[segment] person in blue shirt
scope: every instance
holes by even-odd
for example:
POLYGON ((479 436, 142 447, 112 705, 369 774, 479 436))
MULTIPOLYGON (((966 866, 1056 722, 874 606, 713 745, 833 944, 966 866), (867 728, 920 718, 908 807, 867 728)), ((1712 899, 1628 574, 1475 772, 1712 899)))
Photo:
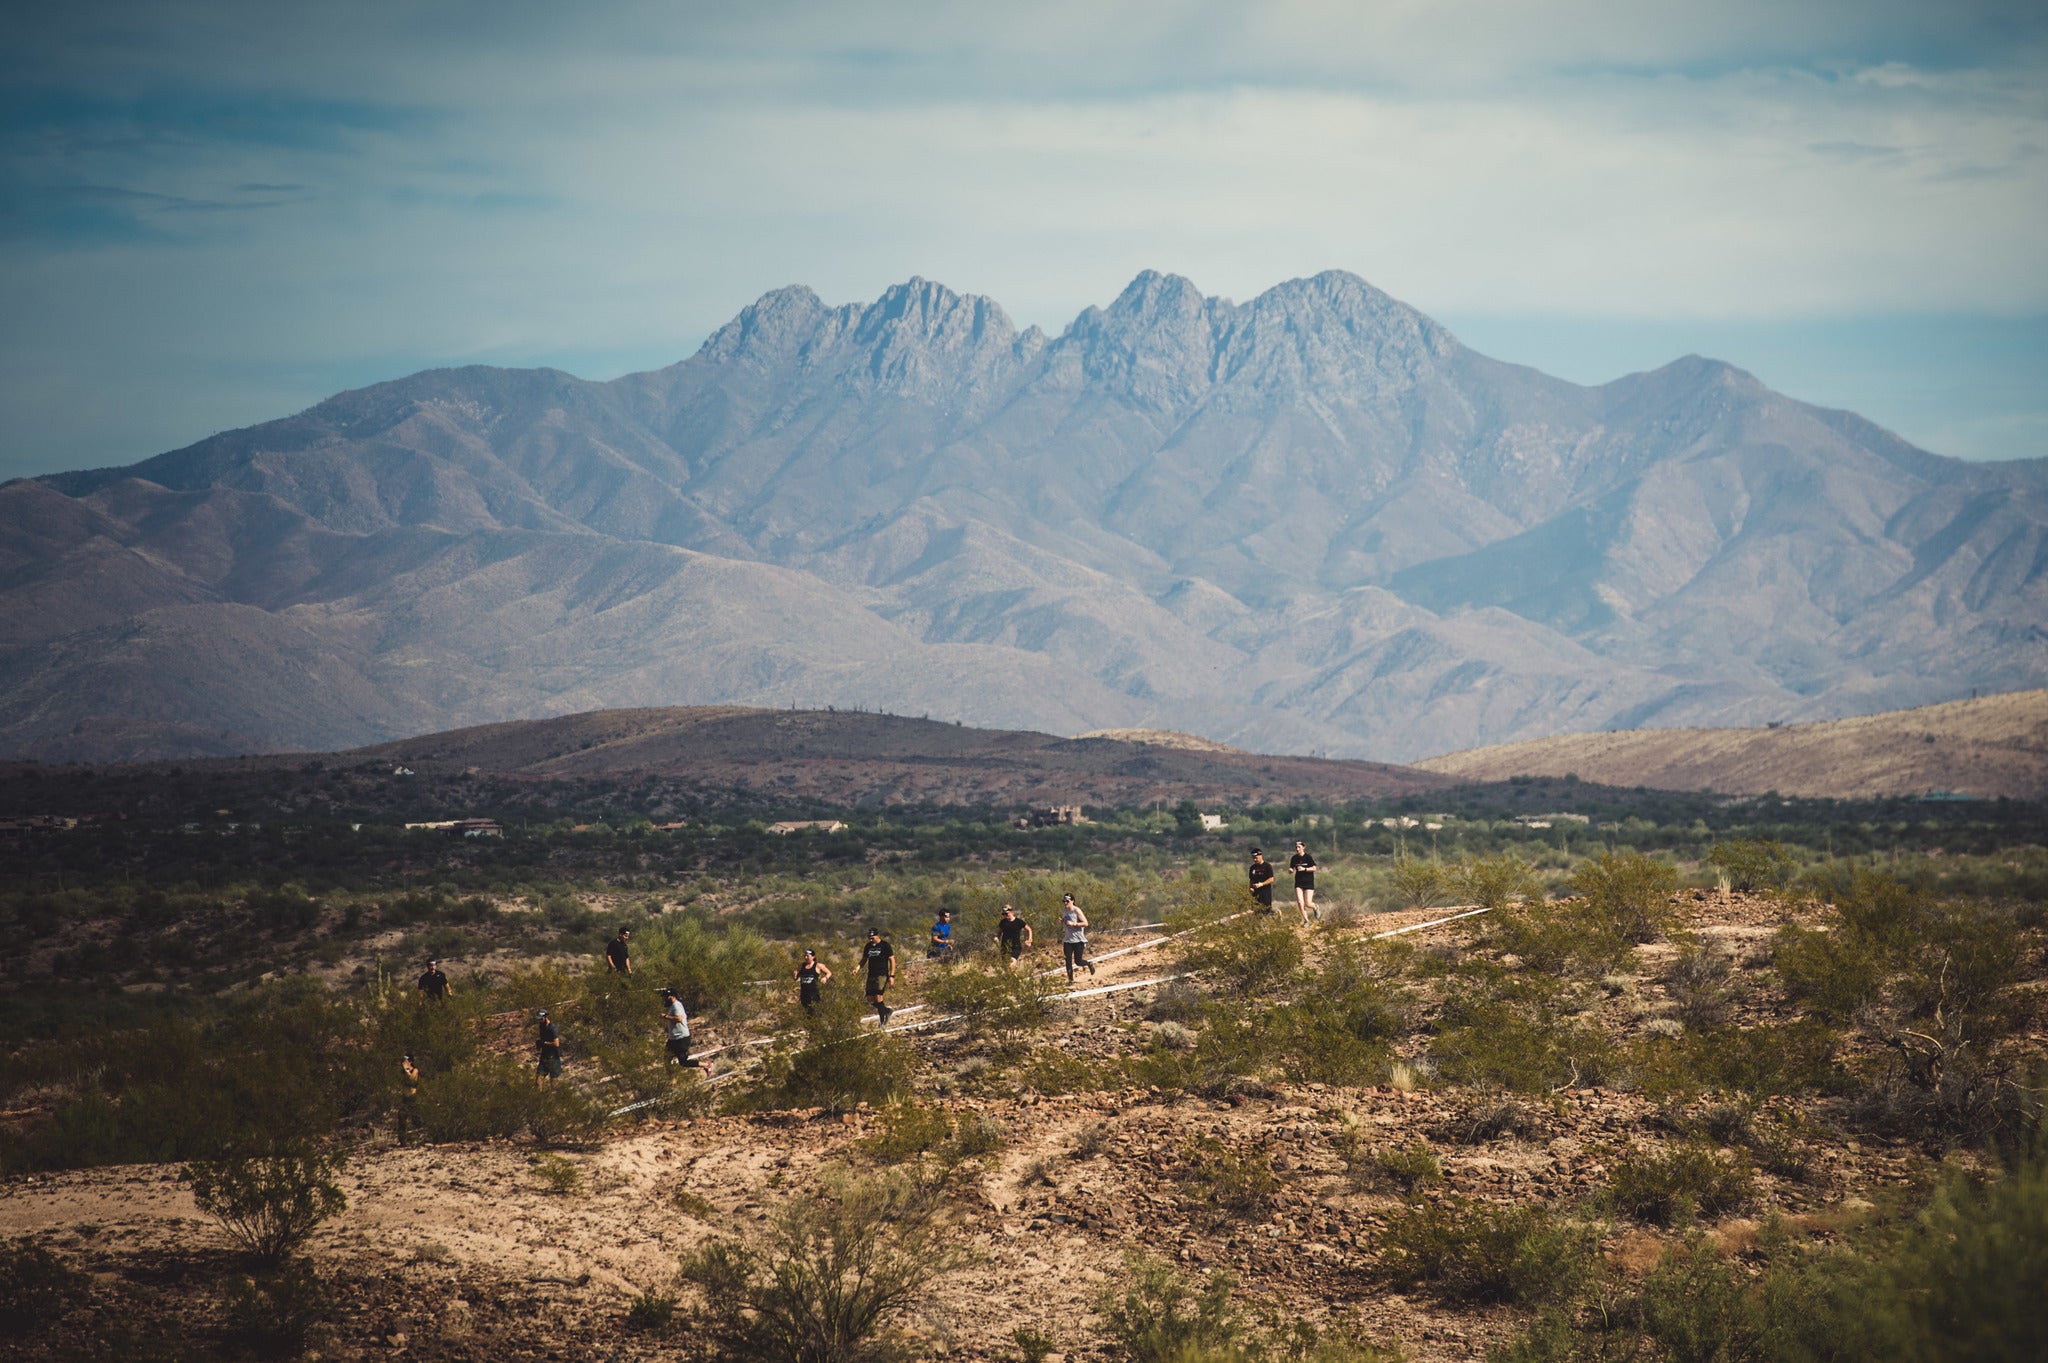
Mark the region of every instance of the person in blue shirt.
POLYGON ((952 926, 950 910, 942 909, 932 927, 926 958, 934 960, 950 958, 953 946, 952 937, 952 926))

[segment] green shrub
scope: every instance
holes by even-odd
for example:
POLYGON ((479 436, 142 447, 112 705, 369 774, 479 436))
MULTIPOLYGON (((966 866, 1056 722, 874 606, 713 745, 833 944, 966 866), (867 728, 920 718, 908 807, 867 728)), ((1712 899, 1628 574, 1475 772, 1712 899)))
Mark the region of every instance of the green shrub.
POLYGON ((288 1148, 272 1155, 195 1162, 183 1171, 200 1210, 217 1220, 233 1239, 261 1262, 278 1263, 325 1221, 346 1208, 346 1198, 334 1180, 342 1168, 340 1159, 305 1148, 288 1148))
POLYGON ((1454 1195, 1439 1202, 1410 1202, 1394 1214, 1380 1238, 1382 1268, 1392 1282, 1405 1290, 1424 1288, 1451 1302, 1507 1302, 1536 1305, 1567 1299, 1578 1293, 1593 1277, 1598 1236, 1592 1228, 1563 1221, 1540 1207, 1500 1206, 1454 1195))
POLYGON ((1527 862, 1509 852, 1502 852, 1490 857, 1472 857, 1457 864, 1450 870, 1450 878, 1458 893, 1467 903, 1490 910, 1500 910, 1518 901, 1536 897, 1540 894, 1532 869, 1527 862))
POLYGON ((1659 1099, 1708 1091, 1739 1095, 1749 1103, 1792 1093, 1841 1091, 1846 1081, 1835 1060, 1840 1038, 1836 1030, 1816 1020, 1803 1019, 1788 1023, 1643 1039, 1633 1047, 1628 1066, 1645 1095, 1659 1099))
POLYGON ((1404 908, 1426 908, 1446 903, 1451 896, 1452 879, 1438 861, 1399 855, 1389 876, 1389 891, 1395 905, 1404 908))
POLYGON ((1688 1143, 1671 1147, 1660 1155, 1631 1149, 1614 1165, 1604 1199, 1611 1208, 1635 1219, 1662 1226, 1686 1225, 1701 1217, 1713 1219, 1745 1208, 1755 1196, 1754 1176, 1749 1162, 1738 1154, 1721 1154, 1708 1145, 1688 1143))
POLYGON ((1788 882, 1793 868, 1792 859, 1777 841, 1764 839, 1735 839, 1715 844, 1708 852, 1704 861, 1727 878, 1730 888, 1740 893, 1755 893, 1780 889, 1788 882))
POLYGON ((1092 1092, 1118 1086, 1123 1080, 1116 1066, 1096 1062, 1055 1047, 1046 1047, 1037 1051, 1019 1073, 1019 1080, 1027 1090, 1047 1096, 1092 1092))
POLYGON ((943 1295, 943 1278, 973 1261, 934 1187, 899 1170, 863 1178, 828 1173, 814 1197, 792 1199, 773 1220, 766 1246, 756 1248, 729 1241, 717 1242, 684 1258, 681 1277, 701 1289, 703 1302, 693 1314, 693 1332, 731 1357, 787 1363, 852 1363, 886 1356, 891 1326, 921 1302, 943 1295))
POLYGON ((1481 1098, 1456 1111, 1430 1131, 1433 1138, 1468 1145, 1480 1145, 1505 1136, 1520 1140, 1531 1140, 1542 1134, 1542 1123, 1528 1106, 1503 1098, 1481 1098))
POLYGON ((939 1150, 954 1135, 954 1125, 943 1109, 910 1101, 898 1101, 881 1109, 876 1130, 856 1143, 861 1152, 879 1165, 896 1165, 939 1150))
POLYGON ((969 961, 938 973, 924 988, 924 1001, 937 1012, 963 1014, 963 1029, 970 1035, 1012 1036, 1046 1025, 1066 990, 1058 975, 1045 975, 1024 966, 969 961))
POLYGON ((805 1017, 804 1045, 790 1056, 773 1058, 768 1082, 758 1096, 766 1105, 792 1107, 819 1106, 833 1112, 851 1111, 863 1102, 879 1108, 908 1091, 918 1063, 915 1053, 901 1037, 865 1028, 862 1001, 851 991, 829 991, 815 1012, 805 1017))
POLYGON ((559 1154, 550 1153, 535 1157, 531 1164, 534 1173, 546 1191, 558 1196, 568 1196, 580 1191, 584 1182, 582 1170, 574 1162, 559 1154))
POLYGON ((1056 1349, 1056 1342, 1050 1337, 1032 1327, 1016 1327, 1011 1334, 1011 1340, 1019 1350, 1023 1363, 1045 1363, 1056 1349))
POLYGON ((1280 1186, 1265 1154, 1256 1148, 1240 1147, 1203 1134, 1184 1141, 1180 1151, 1182 1162, 1177 1173, 1183 1189, 1207 1214, 1239 1220, 1261 1216, 1280 1186))
POLYGON ((1221 990, 1241 999, 1269 994, 1286 982, 1303 961, 1303 945, 1297 933, 1284 923, 1265 915, 1251 915, 1191 934, 1175 946, 1182 971, 1198 971, 1213 979, 1221 990))
POLYGON ((635 1295, 629 1304, 625 1322, 628 1329, 643 1333, 658 1334, 666 1332, 672 1323, 678 1301, 673 1294, 658 1292, 646 1292, 635 1295))
POLYGON ((85 1300, 90 1293, 91 1277, 73 1269, 43 1245, 25 1237, 0 1245, 0 1328, 10 1332, 27 1332, 51 1323, 69 1306, 85 1300))
POLYGON ((1673 916, 1668 899, 1678 886, 1677 869, 1635 851, 1604 853, 1579 864, 1569 881, 1573 891, 1584 899, 1589 910, 1628 941, 1638 943, 1657 941, 1664 935, 1673 916))
POLYGON ((1491 939, 1501 949, 1521 959, 1525 966, 1543 974, 1595 977, 1611 973, 1632 955, 1634 944, 1613 918, 1582 900, 1551 902, 1533 899, 1498 913, 1491 919, 1491 939))
POLYGON ((1104 1288, 1094 1303, 1101 1319, 1098 1327, 1121 1357, 1132 1363, 1175 1363, 1218 1356, 1229 1358, 1240 1349, 1249 1328, 1231 1300, 1233 1281, 1222 1272, 1212 1272, 1199 1285, 1190 1282, 1161 1260, 1130 1252, 1121 1288, 1104 1288))
POLYGON ((1383 1149, 1376 1152, 1372 1162, 1382 1179, 1405 1192, 1412 1192, 1419 1186, 1441 1182, 1443 1177, 1441 1163, 1427 1144, 1418 1140, 1404 1147, 1383 1149))
POLYGON ((1618 1067, 1618 1056, 1606 1035, 1598 1026, 1557 1016, 1549 1005, 1541 1002, 1517 1005, 1503 1001, 1461 999, 1446 1007, 1430 1054, 1440 1073, 1452 1082, 1495 1086, 1523 1093, 1539 1094, 1604 1083, 1618 1067))

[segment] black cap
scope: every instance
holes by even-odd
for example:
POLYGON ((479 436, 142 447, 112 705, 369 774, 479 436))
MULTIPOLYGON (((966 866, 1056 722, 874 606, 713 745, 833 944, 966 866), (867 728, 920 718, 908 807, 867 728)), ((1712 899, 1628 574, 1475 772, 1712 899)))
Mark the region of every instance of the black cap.
POLYGON ((674 987, 670 986, 660 988, 659 992, 663 995, 672 997, 677 996, 678 992, 674 987))

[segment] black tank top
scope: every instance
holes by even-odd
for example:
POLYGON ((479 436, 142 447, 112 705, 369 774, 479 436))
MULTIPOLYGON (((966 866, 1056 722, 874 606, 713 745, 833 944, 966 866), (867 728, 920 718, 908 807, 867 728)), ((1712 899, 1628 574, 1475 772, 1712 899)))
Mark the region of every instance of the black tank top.
POLYGON ((816 990, 819 986, 820 975, 816 966, 798 967, 797 978, 801 989, 808 991, 816 990))

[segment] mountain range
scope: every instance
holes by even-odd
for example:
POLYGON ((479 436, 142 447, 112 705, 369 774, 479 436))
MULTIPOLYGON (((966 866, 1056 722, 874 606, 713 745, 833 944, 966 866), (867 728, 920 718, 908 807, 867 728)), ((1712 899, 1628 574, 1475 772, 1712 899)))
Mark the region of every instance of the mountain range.
POLYGON ((1476 354, 1430 318, 1341 271, 1285 282, 1240 305, 1151 271, 1056 335, 1016 328, 995 302, 915 278, 870 303, 830 307, 804 287, 766 294, 675 366, 600 383, 550 369, 444 368, 342 394, 303 412, 121 467, 0 485, 0 755, 91 760, 344 748, 447 728, 610 707, 730 704, 859 708, 1069 734, 1116 727, 1172 728, 1252 749, 1395 760, 1570 731, 1831 718, 2048 680, 2048 460, 1970 464, 1922 451, 1858 417, 1793 401, 1729 365, 1695 357, 1589 388, 1476 354))

